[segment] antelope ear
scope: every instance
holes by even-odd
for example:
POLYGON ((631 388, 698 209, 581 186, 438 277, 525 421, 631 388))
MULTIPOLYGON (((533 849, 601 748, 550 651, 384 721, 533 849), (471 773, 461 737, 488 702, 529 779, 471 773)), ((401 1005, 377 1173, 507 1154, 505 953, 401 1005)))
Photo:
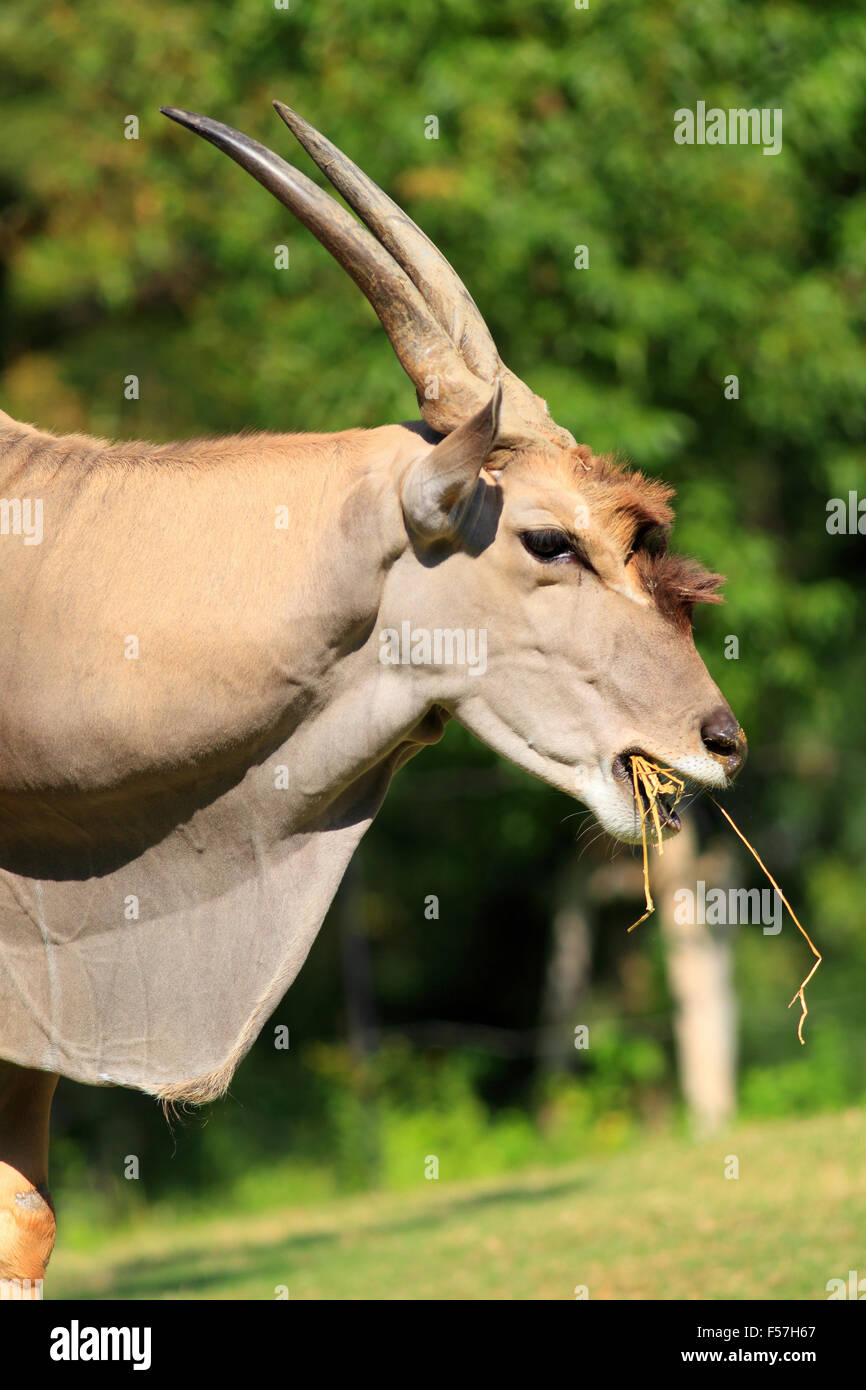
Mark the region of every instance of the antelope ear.
POLYGON ((486 405, 443 439, 429 452, 410 465, 402 487, 402 504, 407 523, 414 531, 428 540, 453 534, 458 509, 474 489, 479 474, 494 446, 498 430, 502 392, 501 382, 497 381, 493 394, 486 405))

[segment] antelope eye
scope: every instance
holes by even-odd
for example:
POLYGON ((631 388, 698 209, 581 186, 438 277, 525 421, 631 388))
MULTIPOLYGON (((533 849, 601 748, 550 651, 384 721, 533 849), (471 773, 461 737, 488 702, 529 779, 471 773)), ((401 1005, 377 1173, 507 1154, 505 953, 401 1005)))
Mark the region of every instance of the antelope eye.
POLYGON ((542 562, 546 562, 574 558, 575 553, 571 538, 564 532, 554 528, 521 532, 520 538, 527 551, 542 562))

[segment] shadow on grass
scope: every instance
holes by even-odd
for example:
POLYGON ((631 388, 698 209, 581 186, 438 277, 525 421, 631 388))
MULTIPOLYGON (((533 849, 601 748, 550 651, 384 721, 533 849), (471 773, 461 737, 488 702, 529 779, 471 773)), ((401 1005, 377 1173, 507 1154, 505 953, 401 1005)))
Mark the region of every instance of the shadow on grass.
MULTIPOLYGON (((314 1231, 267 1241, 250 1241, 212 1254, 204 1248, 201 1253, 185 1250, 174 1255, 145 1257, 121 1263, 112 1269, 109 1287, 99 1292, 85 1287, 69 1295, 76 1300, 181 1298, 203 1294, 209 1289, 226 1287, 234 1279, 273 1281, 275 1267, 282 1269, 279 1282, 286 1283, 299 1269, 299 1260, 307 1253, 332 1247, 345 1239, 342 1230, 314 1231), (201 1268, 204 1261, 212 1265, 216 1259, 220 1264, 219 1270, 201 1268)), ((495 1191, 446 1200, 431 1207, 429 1211, 412 1213, 407 1218, 368 1223, 359 1221, 352 1230, 365 1236, 402 1235, 436 1226, 455 1216, 466 1216, 496 1207, 553 1200, 588 1187, 586 1178, 577 1178, 540 1187, 517 1184, 495 1191)), ((206 1241, 206 1227, 201 1236, 206 1241)))

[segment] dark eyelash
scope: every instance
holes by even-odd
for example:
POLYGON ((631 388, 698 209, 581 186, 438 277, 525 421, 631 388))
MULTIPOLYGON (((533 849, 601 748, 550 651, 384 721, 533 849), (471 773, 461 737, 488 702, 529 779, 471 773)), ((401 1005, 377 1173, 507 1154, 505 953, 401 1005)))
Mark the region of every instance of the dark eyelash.
POLYGON ((519 534, 524 546, 531 555, 543 563, 549 563, 578 557, 573 541, 565 532, 552 528, 526 531, 519 534))

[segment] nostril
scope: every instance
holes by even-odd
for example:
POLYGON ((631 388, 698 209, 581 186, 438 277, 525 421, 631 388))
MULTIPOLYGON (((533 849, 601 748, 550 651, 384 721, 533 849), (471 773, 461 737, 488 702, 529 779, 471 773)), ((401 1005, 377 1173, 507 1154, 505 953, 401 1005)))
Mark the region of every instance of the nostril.
POLYGON ((708 716, 701 728, 701 737, 704 745, 710 753, 723 756, 727 756, 735 752, 743 740, 743 733, 729 708, 723 705, 718 707, 708 716))

